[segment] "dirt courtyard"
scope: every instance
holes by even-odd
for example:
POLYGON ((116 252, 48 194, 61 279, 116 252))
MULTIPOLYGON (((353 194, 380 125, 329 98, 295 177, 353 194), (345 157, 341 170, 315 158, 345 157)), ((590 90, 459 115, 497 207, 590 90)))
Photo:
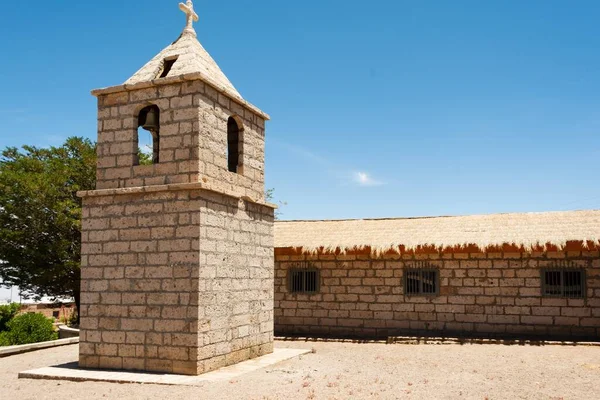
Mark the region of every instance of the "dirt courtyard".
POLYGON ((600 399, 600 347, 578 346, 531 346, 482 344, 450 345, 406 345, 400 344, 281 341, 276 343, 277 347, 313 348, 315 352, 223 382, 207 383, 197 387, 55 381, 17 379, 18 372, 26 370, 76 361, 78 345, 39 351, 0 359, 0 399, 53 399, 66 398, 95 399, 306 399, 574 399, 600 399))

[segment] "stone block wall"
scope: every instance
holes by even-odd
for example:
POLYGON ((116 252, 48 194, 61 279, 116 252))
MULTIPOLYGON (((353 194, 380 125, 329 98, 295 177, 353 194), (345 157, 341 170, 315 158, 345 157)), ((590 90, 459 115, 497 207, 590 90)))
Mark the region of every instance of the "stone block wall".
POLYGON ((276 249, 275 306, 275 335, 307 335, 341 337, 383 337, 401 335, 440 335, 521 337, 528 336, 597 339, 600 335, 600 255, 599 251, 469 253, 395 254, 373 257, 367 252, 309 255, 289 249, 276 249), (587 291, 585 299, 574 299, 541 297, 541 268, 584 268, 587 276, 587 291), (434 297, 406 296, 404 292, 403 279, 405 268, 422 268, 439 268, 440 280, 440 294, 434 297), (300 262, 308 262, 320 272, 320 291, 314 295, 289 293, 287 282, 288 271, 300 262))
POLYGON ((264 200, 264 163, 265 119, 199 80, 181 81, 177 79, 173 83, 156 85, 149 83, 149 87, 132 90, 123 89, 117 92, 98 95, 98 140, 97 189, 106 189, 197 182, 216 182, 227 186, 226 190, 231 191, 258 201, 264 200), (138 144, 137 133, 139 111, 150 105, 156 105, 160 110, 160 163, 153 165, 136 165, 138 144), (243 126, 240 135, 240 167, 237 173, 229 172, 227 166, 227 119, 233 115, 243 126))
POLYGON ((82 257, 80 363, 81 367, 154 371, 195 375, 272 351, 273 317, 271 309, 273 302, 273 231, 273 210, 268 207, 204 190, 166 190, 159 191, 123 189, 107 196, 93 191, 84 196, 82 231, 82 257))
POLYGON ((200 261, 201 267, 199 284, 200 294, 200 306, 203 312, 200 328, 200 358, 209 357, 210 368, 204 370, 209 370, 273 352, 274 326, 274 298, 273 209, 262 205, 241 201, 215 192, 205 192, 202 197, 203 201, 200 210, 200 261))

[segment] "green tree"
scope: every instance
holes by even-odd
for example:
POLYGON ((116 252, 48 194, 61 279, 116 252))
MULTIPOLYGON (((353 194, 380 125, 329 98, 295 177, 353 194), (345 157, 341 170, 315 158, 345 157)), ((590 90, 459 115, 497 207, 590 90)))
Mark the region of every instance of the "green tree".
POLYGON ((92 190, 95 186, 95 176, 96 158, 95 145, 87 139, 73 137, 66 140, 64 145, 47 149, 24 145, 22 149, 8 148, 0 154, 0 261, 0 277, 5 285, 19 286, 25 295, 37 299, 46 296, 54 298, 68 296, 73 297, 79 310, 80 290, 81 202, 75 193, 80 190, 92 190))
POLYGON ((0 333, 0 346, 7 346, 18 345, 48 341, 57 339, 58 335, 55 331, 53 325, 53 321, 42 314, 36 313, 26 313, 15 317, 7 323, 7 331, 0 333))
POLYGON ((21 306, 16 303, 10 303, 12 304, 0 305, 0 332, 7 330, 7 325, 10 320, 17 315, 20 310, 21 306))
POLYGON ((139 165, 151 165, 153 164, 152 157, 150 154, 144 153, 139 147, 138 150, 138 161, 139 165))

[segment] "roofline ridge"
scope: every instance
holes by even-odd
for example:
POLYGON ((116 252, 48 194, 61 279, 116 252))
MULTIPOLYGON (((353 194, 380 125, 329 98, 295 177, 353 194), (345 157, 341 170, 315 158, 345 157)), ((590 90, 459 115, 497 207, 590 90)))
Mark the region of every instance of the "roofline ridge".
POLYGON ((476 214, 450 215, 428 216, 404 217, 393 217, 371 218, 358 218, 324 219, 316 219, 312 220, 308 219, 300 220, 281 220, 275 221, 276 223, 297 222, 328 222, 373 221, 409 220, 431 219, 444 218, 454 218, 475 217, 494 216, 517 215, 529 215, 550 214, 567 213, 590 212, 600 212, 600 209, 579 209, 577 210, 564 210, 542 211, 520 212, 508 212, 498 213, 476 214))

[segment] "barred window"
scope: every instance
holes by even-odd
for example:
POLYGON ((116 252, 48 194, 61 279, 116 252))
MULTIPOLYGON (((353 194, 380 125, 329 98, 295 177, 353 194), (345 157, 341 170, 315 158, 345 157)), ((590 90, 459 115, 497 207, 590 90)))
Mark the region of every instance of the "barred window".
POLYGON ((289 293, 310 294, 318 293, 320 287, 319 282, 319 270, 315 268, 293 268, 288 271, 289 285, 289 293))
POLYGON ((436 296, 439 294, 439 270, 435 269, 406 269, 404 272, 404 291, 405 295, 436 296))
POLYGON ((580 269, 576 270, 570 269, 545 269, 541 271, 542 287, 542 296, 549 297, 574 298, 584 298, 585 294, 585 271, 580 269))

